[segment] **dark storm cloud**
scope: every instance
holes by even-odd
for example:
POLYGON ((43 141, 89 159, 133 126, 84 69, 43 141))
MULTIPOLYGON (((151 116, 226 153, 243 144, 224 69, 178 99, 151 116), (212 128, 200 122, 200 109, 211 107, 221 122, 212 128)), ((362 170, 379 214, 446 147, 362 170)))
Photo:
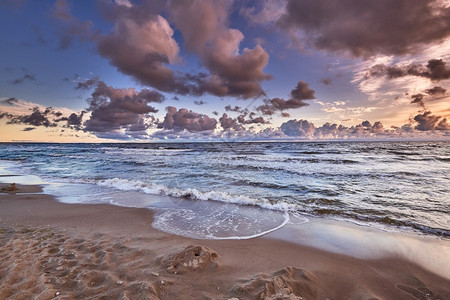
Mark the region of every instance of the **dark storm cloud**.
POLYGON ((447 119, 437 115, 433 115, 431 111, 426 111, 425 113, 419 114, 414 117, 414 122, 415 120, 418 124, 414 128, 420 131, 441 130, 450 130, 450 125, 447 121, 447 119))
POLYGON ((100 80, 89 101, 89 106, 88 111, 91 111, 91 117, 84 123, 85 130, 97 133, 116 132, 122 129, 126 130, 138 124, 145 124, 145 118, 147 114, 157 112, 155 108, 147 104, 152 103, 159 103, 164 101, 164 96, 158 92, 144 89, 139 92, 131 88, 127 89, 120 89, 109 86, 100 80))
POLYGON ((303 81, 299 81, 294 89, 290 93, 291 99, 285 100, 281 98, 276 98, 263 100, 266 103, 256 108, 259 111, 264 115, 272 115, 278 111, 283 111, 289 109, 294 109, 310 105, 302 100, 307 100, 315 98, 315 91, 309 88, 308 83, 303 81))
POLYGON ((431 96, 440 95, 444 95, 446 93, 446 89, 439 86, 435 86, 435 87, 425 90, 425 94, 426 93, 431 96))
POLYGON ((400 55, 417 52, 420 46, 440 42, 450 36, 450 7, 446 7, 440 0, 371 0, 367 1, 353 0, 289 0, 286 7, 285 14, 278 20, 278 26, 288 32, 292 38, 294 43, 300 44, 301 48, 307 45, 329 51, 348 52, 357 57, 361 56, 366 57, 378 54, 395 55, 400 55))
POLYGON ((373 77, 381 77, 385 76, 392 79, 408 76, 414 76, 427 78, 433 81, 439 81, 443 80, 450 79, 450 69, 445 62, 441 59, 431 59, 425 66, 417 64, 413 64, 406 66, 387 66, 383 64, 380 64, 372 66, 365 75, 366 78, 373 77))
POLYGON ((200 114, 184 108, 178 109, 169 105, 166 109, 167 113, 163 121, 158 124, 158 128, 167 129, 165 130, 181 131, 186 130, 192 132, 211 131, 215 129, 217 124, 217 120, 208 116, 204 114, 200 114))

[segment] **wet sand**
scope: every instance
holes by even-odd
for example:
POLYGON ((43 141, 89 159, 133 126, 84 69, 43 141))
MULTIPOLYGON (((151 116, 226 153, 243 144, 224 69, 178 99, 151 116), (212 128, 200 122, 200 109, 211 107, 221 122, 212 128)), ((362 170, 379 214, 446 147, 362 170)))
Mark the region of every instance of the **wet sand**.
MULTIPOLYGON (((172 235, 155 230, 151 226, 153 215, 151 210, 102 205, 63 204, 44 194, 39 186, 17 185, 18 190, 0 192, 0 299, 278 299, 450 299, 450 278, 427 267, 425 262, 415 263, 407 253, 395 252, 378 255, 357 255, 345 248, 340 251, 327 251, 327 244, 317 245, 313 236, 303 235, 303 242, 291 243, 285 240, 286 235, 292 234, 292 227, 262 237, 246 240, 197 240, 172 235)), ((450 255, 443 253, 438 262, 444 266, 449 266, 450 255)), ((338 238, 326 238, 333 245, 338 238)), ((3 189, 8 184, 0 184, 3 189)))

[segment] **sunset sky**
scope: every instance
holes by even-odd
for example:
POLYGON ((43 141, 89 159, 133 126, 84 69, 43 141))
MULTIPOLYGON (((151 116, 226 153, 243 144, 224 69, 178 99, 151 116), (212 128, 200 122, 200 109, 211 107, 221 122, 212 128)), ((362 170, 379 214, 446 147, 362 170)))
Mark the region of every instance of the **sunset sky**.
POLYGON ((212 1, 208 0, 147 1, 117 0, 60 0, 56 1, 0 0, 1 50, 0 71, 0 141, 96 142, 109 141, 261 140, 370 139, 450 139, 450 0, 267 0, 263 1, 237 0, 212 1))

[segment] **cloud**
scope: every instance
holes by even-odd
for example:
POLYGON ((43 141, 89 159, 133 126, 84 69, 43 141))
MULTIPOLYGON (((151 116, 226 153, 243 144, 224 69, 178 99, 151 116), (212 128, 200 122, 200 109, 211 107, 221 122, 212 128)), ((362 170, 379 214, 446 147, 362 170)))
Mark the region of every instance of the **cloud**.
POLYGON ((328 86, 332 85, 332 79, 327 77, 328 78, 322 78, 321 77, 320 82, 326 86, 328 86))
POLYGON ((347 133, 348 128, 342 125, 334 124, 328 122, 317 128, 314 135, 320 138, 332 138, 344 135, 347 133))
POLYGON ((150 125, 145 122, 147 114, 159 111, 153 107, 148 105, 150 103, 159 103, 165 100, 164 96, 158 92, 153 90, 145 89, 138 91, 132 88, 122 89, 111 87, 100 81, 97 85, 89 100, 89 106, 88 111, 92 112, 89 118, 84 124, 86 131, 90 131, 97 135, 99 133, 117 133, 129 130, 134 131, 135 126, 139 125, 148 127, 150 125))
POLYGON ((188 50, 198 55, 209 74, 199 74, 188 78, 196 84, 195 92, 199 94, 208 93, 218 96, 233 96, 241 98, 257 97, 264 94, 260 81, 272 79, 271 75, 265 74, 263 70, 268 63, 269 55, 259 44, 252 49, 244 48, 241 53, 239 46, 244 37, 241 31, 227 27, 229 10, 232 1, 216 1, 194 0, 192 1, 171 1, 169 6, 170 16, 183 36, 185 45, 188 50))
POLYGON ((278 111, 283 111, 289 109, 294 109, 310 105, 302 100, 315 99, 315 91, 309 88, 308 83, 303 81, 299 81, 294 89, 290 93, 291 99, 287 100, 280 98, 266 99, 264 104, 256 108, 260 112, 265 115, 272 115, 278 111))
POLYGON ((260 83, 273 77, 263 71, 269 60, 269 55, 260 45, 250 48, 239 49, 244 37, 241 31, 227 27, 229 11, 232 1, 208 1, 204 0, 186 1, 173 1, 166 3, 155 1, 146 1, 139 3, 132 3, 128 1, 110 2, 102 1, 99 5, 105 18, 115 23, 112 31, 106 34, 91 31, 91 22, 81 22, 71 14, 67 0, 58 0, 55 5, 53 16, 63 24, 61 31, 61 48, 67 48, 76 36, 83 40, 95 40, 99 54, 106 59, 121 72, 130 76, 142 84, 153 87, 161 91, 179 94, 200 96, 206 93, 221 97, 230 96, 245 99, 265 94, 260 83), (179 55, 180 47, 174 36, 174 30, 169 21, 173 23, 183 36, 183 47, 198 56, 205 71, 193 74, 174 71, 174 66, 183 62, 179 55))
POLYGON ((278 26, 289 33, 294 44, 298 44, 302 47, 310 46, 323 50, 334 52, 347 52, 357 57, 367 57, 379 54, 390 55, 400 55, 419 52, 421 47, 442 41, 450 36, 450 7, 445 2, 438 0, 398 0, 394 2, 389 0, 365 1, 363 3, 359 0, 288 0, 285 12, 278 22, 278 26))
POLYGON ((195 104, 200 106, 201 105, 207 104, 208 103, 202 100, 198 100, 200 101, 195 100, 194 103, 195 104))
POLYGON ((41 111, 39 107, 35 107, 30 114, 19 115, 15 115, 7 113, 4 113, 0 116, 10 119, 6 124, 22 124, 36 126, 53 127, 57 126, 54 120, 50 119, 51 116, 60 116, 61 113, 55 111, 50 107, 46 108, 45 111, 41 111))
POLYGON ((1 103, 12 106, 16 105, 19 101, 19 100, 13 97, 11 97, 0 101, 1 103))
POLYGON ((428 89, 424 90, 426 91, 424 92, 431 96, 439 95, 443 95, 445 94, 447 90, 446 89, 439 86, 435 86, 435 87, 428 89))
POLYGON ((228 116, 226 113, 223 113, 222 117, 219 118, 219 120, 221 127, 225 130, 244 131, 245 129, 246 128, 242 125, 238 123, 237 119, 229 117, 228 116))
POLYGON ((262 3, 261 8, 259 9, 253 6, 247 7, 243 7, 239 10, 239 14, 246 18, 251 24, 258 25, 267 25, 275 23, 284 13, 286 4, 286 0, 265 0, 263 1, 258 1, 257 4, 262 3))
POLYGON ((227 105, 226 107, 225 105, 225 110, 228 112, 241 112, 241 107, 237 106, 232 107, 231 105, 227 105))
POLYGON ((190 89, 186 86, 183 78, 177 75, 169 68, 165 65, 179 61, 178 53, 179 47, 173 36, 174 32, 166 19, 159 15, 149 14, 146 19, 138 15, 140 12, 135 9, 121 8, 123 9, 117 12, 114 29, 110 34, 101 36, 98 40, 97 48, 100 54, 108 59, 121 72, 131 76, 143 84, 168 92, 175 92, 179 94, 188 94, 190 89))
POLYGON ((81 21, 79 20, 71 14, 71 8, 69 2, 66 0, 57 0, 54 5, 52 13, 53 18, 59 21, 57 29, 59 36, 59 47, 62 51, 68 48, 72 45, 74 37, 78 37, 82 41, 92 40, 95 39, 96 33, 92 29, 92 25, 93 25, 91 21, 81 21))
POLYGON ((313 136, 315 132, 315 128, 314 124, 306 120, 289 120, 281 125, 280 128, 283 132, 285 134, 288 136, 293 137, 311 137, 313 136))
POLYGON ((75 89, 80 90, 86 90, 90 89, 96 85, 97 85, 99 81, 100 81, 98 75, 97 77, 91 78, 83 81, 83 80, 77 82, 77 84, 75 87, 75 89))
POLYGON ((27 80, 30 81, 35 81, 36 79, 35 75, 33 74, 25 74, 25 75, 12 81, 11 83, 15 85, 21 84, 27 80))
POLYGON ((244 118, 248 115, 247 114, 243 114, 237 117, 237 121, 241 124, 270 124, 270 122, 266 120, 261 116, 255 117, 256 114, 253 112, 249 114, 249 118, 248 119, 244 118))
POLYGON ((440 95, 442 96, 446 93, 446 89, 443 88, 438 86, 435 86, 435 87, 428 89, 427 88, 424 92, 430 96, 428 98, 427 96, 421 93, 413 94, 411 97, 412 101, 410 102, 413 104, 417 104, 421 107, 425 109, 426 108, 425 101, 429 101, 431 100, 438 99, 440 98, 435 98, 440 95))
POLYGON ((169 105, 166 109, 167 113, 163 121, 158 124, 158 128, 175 131, 181 131, 186 130, 189 132, 194 132, 211 131, 215 129, 217 124, 217 120, 208 116, 204 114, 200 114, 184 108, 178 109, 169 105))
POLYGON ((425 66, 417 64, 412 64, 405 66, 387 66, 383 64, 378 64, 373 66, 366 72, 365 76, 366 78, 375 77, 380 77, 385 76, 389 79, 394 79, 407 76, 415 76, 420 77, 427 78, 433 81, 439 81, 443 80, 450 79, 450 68, 448 68, 446 63, 441 59, 431 59, 425 66))
POLYGON ((424 113, 416 115, 414 119, 418 124, 414 128, 420 131, 441 130, 450 130, 450 125, 447 121, 447 119, 437 115, 433 115, 430 111, 425 111, 424 113))
POLYGON ((63 117, 59 119, 55 120, 55 122, 59 122, 64 121, 66 122, 66 127, 73 128, 71 129, 81 130, 81 126, 83 122, 83 117, 86 112, 87 111, 82 111, 78 114, 76 113, 72 113, 67 117, 63 117))
POLYGON ((412 104, 417 104, 422 107, 425 108, 424 97, 424 95, 419 93, 420 94, 415 94, 410 97, 414 100, 411 101, 412 104))

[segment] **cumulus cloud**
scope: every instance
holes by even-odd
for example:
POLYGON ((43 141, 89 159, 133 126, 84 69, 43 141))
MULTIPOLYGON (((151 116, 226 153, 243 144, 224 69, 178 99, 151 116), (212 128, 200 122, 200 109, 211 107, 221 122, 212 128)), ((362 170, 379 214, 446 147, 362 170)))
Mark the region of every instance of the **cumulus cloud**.
POLYGON ((418 124, 414 128, 420 131, 441 130, 450 130, 450 123, 447 122, 447 119, 437 115, 433 115, 431 111, 426 111, 421 114, 419 114, 414 117, 414 122, 415 120, 418 124))
POLYGON ((360 1, 356 0, 304 0, 300 1, 294 0, 288 0, 285 12, 278 22, 279 27, 289 33, 294 43, 302 47, 309 46, 324 50, 335 52, 348 52, 354 56, 361 57, 367 57, 378 54, 393 55, 400 55, 418 52, 421 46, 442 41, 450 36, 450 7, 439 0, 398 0, 394 2, 389 0, 360 1))
POLYGON ((169 7, 171 18, 183 36, 185 45, 188 50, 198 55, 204 65, 208 70, 210 74, 200 74, 188 78, 196 84, 196 92, 200 94, 206 92, 218 96, 233 96, 243 98, 257 97, 264 94, 260 82, 271 78, 271 75, 265 74, 263 70, 268 63, 269 55, 259 44, 252 49, 245 47, 241 53, 239 46, 244 37, 241 31, 227 27, 228 17, 231 1, 216 1, 194 0, 192 1, 171 1, 169 7))
POLYGON ((315 132, 315 128, 314 124, 306 120, 289 120, 281 125, 280 128, 283 132, 285 134, 288 136, 293 137, 311 137, 313 136, 315 132))
POLYGON ((220 126, 225 130, 245 131, 245 127, 238 122, 237 119, 230 117, 225 113, 224 112, 221 118, 219 118, 220 126))
POLYGON ((83 116, 85 115, 86 111, 82 111, 79 113, 72 113, 67 117, 62 117, 54 121, 56 122, 60 122, 65 121, 66 123, 65 127, 71 128, 74 129, 79 130, 83 129, 81 128, 83 121, 83 116))
MULTIPOLYGON (((272 77, 262 71, 268 62, 269 55, 260 45, 250 48, 245 48, 241 51, 239 47, 244 37, 241 31, 227 27, 229 10, 232 1, 216 1, 197 0, 193 1, 172 1, 165 6, 154 1, 147 1, 140 3, 133 3, 125 1, 113 3, 102 2, 101 6, 105 17, 114 22, 114 29, 108 34, 95 34, 99 54, 104 57, 121 72, 131 76, 142 84, 153 87, 159 90, 184 95, 188 94, 198 96, 207 93, 218 96, 232 96, 245 99, 265 95, 260 83, 272 77), (180 47, 174 37, 174 31, 169 20, 179 29, 183 36, 184 48, 197 55, 206 71, 194 74, 175 71, 171 68, 183 60, 179 55, 180 47)), ((62 8, 56 10, 60 19, 67 19, 67 23, 73 23, 74 18, 67 9, 64 0, 60 0, 62 8)))
POLYGON ((162 91, 173 92, 186 95, 189 91, 182 79, 173 72, 167 65, 176 62, 178 59, 179 46, 173 37, 174 32, 165 18, 159 15, 148 15, 148 19, 140 21, 136 19, 128 13, 118 14, 116 23, 111 34, 101 36, 98 41, 98 50, 101 55, 109 59, 110 63, 116 67, 120 71, 133 77, 143 84, 151 86, 162 91))
POLYGON ((299 81, 294 89, 290 93, 291 98, 289 100, 285 100, 281 98, 266 99, 263 105, 256 107, 258 111, 265 115, 272 115, 278 111, 283 111, 289 109, 294 109, 309 105, 302 100, 315 99, 315 91, 309 88, 308 83, 303 81, 299 81))
POLYGON ((208 116, 204 114, 200 114, 184 108, 178 109, 169 105, 166 109, 167 113, 163 121, 158 124, 158 128, 175 131, 181 131, 186 130, 190 132, 194 132, 211 131, 215 129, 217 124, 217 120, 208 116))
POLYGON ((158 92, 153 90, 145 89, 138 91, 132 88, 125 89, 121 89, 106 85, 104 82, 100 81, 97 85, 89 100, 89 106, 88 111, 92 112, 89 118, 84 124, 86 130, 92 132, 96 135, 100 133, 119 133, 123 131, 135 131, 136 126, 143 126, 148 128, 149 124, 146 123, 146 118, 149 113, 153 113, 159 111, 152 106, 149 106, 149 103, 159 103, 165 100, 164 96, 158 92))

